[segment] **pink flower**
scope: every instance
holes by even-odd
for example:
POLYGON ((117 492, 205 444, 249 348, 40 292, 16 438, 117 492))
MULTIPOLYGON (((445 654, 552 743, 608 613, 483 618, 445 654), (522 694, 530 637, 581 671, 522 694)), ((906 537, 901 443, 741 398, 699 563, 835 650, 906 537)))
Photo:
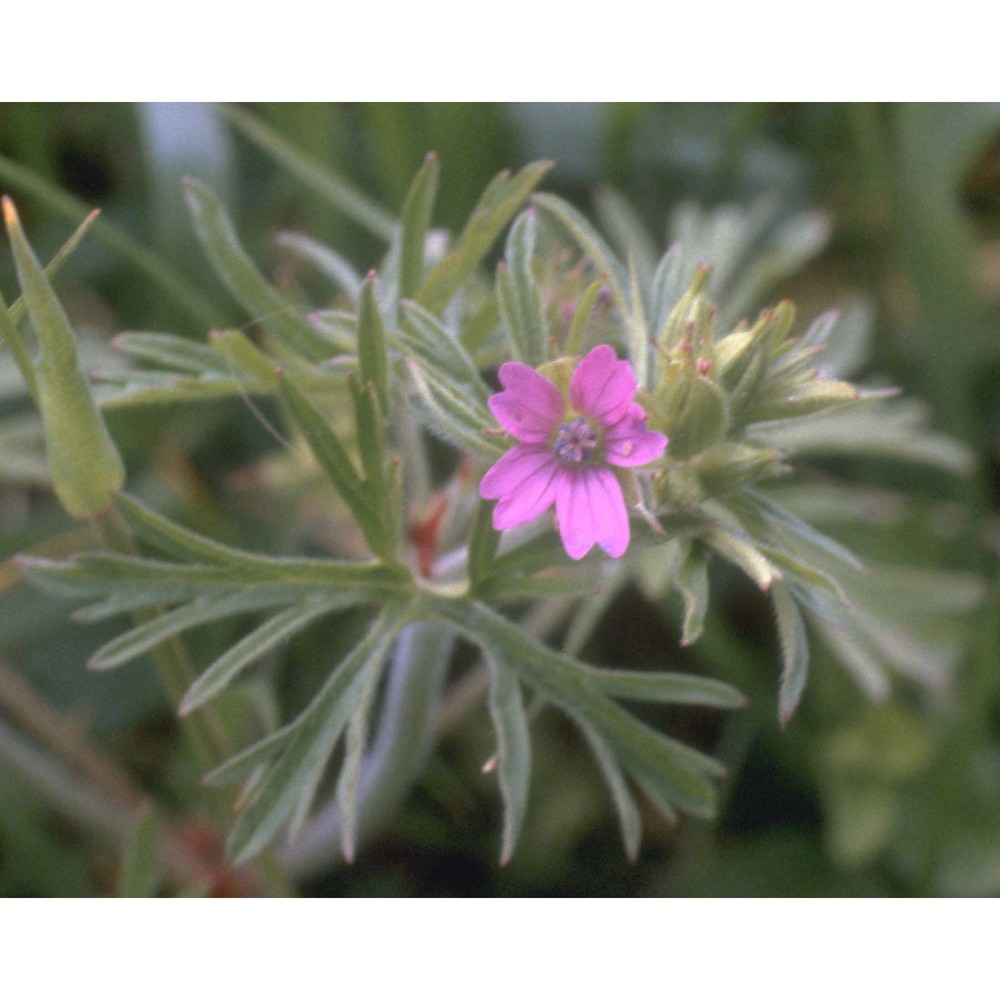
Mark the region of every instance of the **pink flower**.
POLYGON ((499 501, 493 511, 493 525, 498 530, 510 529, 535 519, 555 504, 558 528, 567 553, 574 559, 582 559, 596 542, 611 557, 619 557, 626 551, 630 537, 628 513, 619 480, 609 466, 631 467, 647 464, 662 454, 668 442, 665 435, 646 429, 644 409, 634 401, 637 385, 629 362, 619 361, 612 346, 600 344, 580 361, 570 380, 568 404, 555 384, 525 364, 509 361, 498 369, 503 391, 489 397, 490 410, 505 430, 519 442, 490 468, 479 485, 482 498, 499 501))

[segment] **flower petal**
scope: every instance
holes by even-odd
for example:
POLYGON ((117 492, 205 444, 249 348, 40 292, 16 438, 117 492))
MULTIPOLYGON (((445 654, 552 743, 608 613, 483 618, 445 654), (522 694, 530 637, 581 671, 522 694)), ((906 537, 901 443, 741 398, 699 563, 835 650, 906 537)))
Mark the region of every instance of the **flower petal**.
POLYGON ((628 361, 619 361, 613 348, 608 345, 599 345, 590 351, 579 364, 573 374, 570 383, 570 398, 573 405, 579 412, 596 420, 605 427, 613 425, 625 415, 636 393, 637 385, 631 366, 628 361))
POLYGON ((498 376, 504 391, 491 396, 488 401, 489 408, 502 427, 514 438, 525 443, 540 443, 546 440, 562 419, 565 409, 565 405, 559 389, 550 381, 528 366, 519 362, 508 362, 500 366, 498 376))
POLYGON ((621 467, 630 467, 644 465, 658 458, 664 451, 668 443, 668 438, 661 433, 647 430, 645 424, 646 415, 640 404, 632 403, 623 418, 605 431, 603 438, 603 454, 608 463, 621 467))
POLYGON ((628 546, 630 537, 628 514, 621 488, 615 475, 607 468, 563 468, 556 490, 556 514, 558 527, 567 554, 573 559, 582 559, 596 542, 609 555, 616 558, 624 554, 628 546))
POLYGON ((514 446, 488 470, 480 484, 480 493, 483 498, 500 500, 493 512, 493 525, 496 530, 509 529, 532 520, 546 511, 554 502, 556 495, 556 485, 560 468, 554 455, 548 447, 528 444, 514 446))

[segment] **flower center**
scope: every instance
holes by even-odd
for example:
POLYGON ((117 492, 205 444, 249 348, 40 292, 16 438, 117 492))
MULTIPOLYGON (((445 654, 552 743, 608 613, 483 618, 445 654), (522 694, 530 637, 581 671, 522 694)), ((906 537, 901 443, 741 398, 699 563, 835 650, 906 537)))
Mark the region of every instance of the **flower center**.
POLYGON ((570 422, 561 424, 556 435, 553 445, 553 450, 558 459, 565 462, 576 463, 589 462, 593 451, 598 443, 597 435, 585 417, 580 416, 570 422))

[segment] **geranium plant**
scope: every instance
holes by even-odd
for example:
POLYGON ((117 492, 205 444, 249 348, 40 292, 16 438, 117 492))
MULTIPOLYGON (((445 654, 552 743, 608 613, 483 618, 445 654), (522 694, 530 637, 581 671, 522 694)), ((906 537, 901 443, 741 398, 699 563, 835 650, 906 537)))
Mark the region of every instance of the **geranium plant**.
POLYGON ((710 565, 719 558, 742 570, 771 600, 781 656, 778 714, 787 723, 806 688, 809 630, 834 637, 842 660, 869 689, 882 683, 886 669, 865 617, 854 612, 879 568, 809 525, 771 484, 794 481, 797 458, 811 450, 867 448, 866 426, 901 457, 935 461, 928 431, 895 420, 893 390, 859 388, 845 380, 850 355, 837 344, 857 340, 861 318, 830 311, 803 325, 787 301, 758 313, 745 311, 774 273, 794 268, 814 247, 802 218, 765 232, 747 215, 740 233, 759 227, 739 283, 704 240, 711 218, 656 260, 641 255, 646 236, 619 255, 578 211, 553 194, 534 193, 551 165, 539 162, 494 179, 457 235, 432 229, 439 166, 431 155, 413 182, 383 259, 364 277, 334 251, 293 233, 280 237, 285 251, 317 267, 336 287, 331 300, 305 308, 288 301, 246 253, 221 201, 197 179, 185 182, 192 223, 207 260, 252 321, 245 329, 208 329, 203 343, 164 333, 120 333, 114 344, 130 363, 89 381, 77 360, 73 330, 20 225, 12 200, 3 204, 23 297, 0 308, 0 331, 42 416, 52 484, 67 513, 94 525, 94 545, 65 558, 24 557, 19 564, 30 583, 81 602, 77 619, 121 622, 121 633, 92 654, 91 669, 114 670, 151 651, 212 787, 238 786, 228 837, 228 857, 242 865, 280 843, 279 867, 299 875, 356 855, 359 842, 388 820, 423 767, 458 639, 478 650, 488 675, 486 699, 496 734, 495 770, 504 807, 500 860, 512 859, 526 813, 532 770, 531 721, 548 704, 573 721, 596 760, 616 808, 627 854, 639 852, 642 795, 668 819, 713 816, 726 769, 713 757, 649 725, 626 705, 648 702, 738 711, 745 697, 721 679, 660 669, 624 670, 590 665, 578 656, 612 598, 631 581, 655 602, 680 594, 682 643, 698 641, 709 602, 710 565), (324 500, 346 526, 323 553, 239 549, 156 510, 132 492, 103 414, 144 407, 229 399, 233 406, 273 404, 298 482, 325 477, 324 500), (246 746, 220 703, 250 677, 256 664, 302 631, 350 611, 362 622, 355 642, 300 711, 275 719, 246 746), (242 636, 209 663, 193 665, 180 637, 186 630, 227 619, 243 621, 242 636), (506 240, 492 280, 484 267, 505 230, 506 240))

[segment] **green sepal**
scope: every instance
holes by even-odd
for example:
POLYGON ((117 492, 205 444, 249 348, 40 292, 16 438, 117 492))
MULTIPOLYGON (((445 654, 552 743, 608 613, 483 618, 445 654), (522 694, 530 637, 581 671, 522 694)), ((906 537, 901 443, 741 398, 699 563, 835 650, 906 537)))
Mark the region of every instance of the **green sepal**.
POLYGON ((712 497, 729 494, 759 481, 776 477, 789 471, 783 460, 782 452, 775 448, 764 448, 735 441, 723 441, 712 446, 699 455, 693 464, 699 482, 706 496, 712 497))

